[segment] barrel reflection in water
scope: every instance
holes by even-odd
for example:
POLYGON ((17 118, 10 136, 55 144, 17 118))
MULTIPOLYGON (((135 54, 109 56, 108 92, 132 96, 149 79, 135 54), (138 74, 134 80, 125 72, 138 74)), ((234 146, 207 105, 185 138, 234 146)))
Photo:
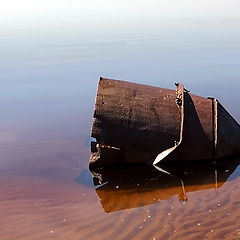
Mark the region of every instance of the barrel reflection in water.
MULTIPOLYGON (((208 189, 216 189, 221 188, 240 163, 240 155, 225 159, 197 162, 165 163, 157 166, 139 164, 111 166, 111 167, 97 168, 91 171, 93 175, 93 182, 96 187, 96 192, 103 207, 104 211, 108 213, 126 209, 135 208, 156 203, 170 198, 177 195, 179 200, 184 202, 192 200, 188 197, 188 193, 208 189)), ((105 157, 109 157, 113 156, 111 150, 105 150, 105 157)))

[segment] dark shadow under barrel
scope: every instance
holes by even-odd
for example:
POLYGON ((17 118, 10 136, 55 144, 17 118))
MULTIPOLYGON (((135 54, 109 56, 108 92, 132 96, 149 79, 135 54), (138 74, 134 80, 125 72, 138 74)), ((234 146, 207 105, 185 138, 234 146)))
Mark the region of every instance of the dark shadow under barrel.
MULTIPOLYGON (((131 208, 135 208, 155 203, 176 196, 178 197, 180 201, 192 201, 188 197, 188 193, 208 189, 217 189, 223 186, 230 176, 240 164, 240 155, 216 162, 214 160, 202 162, 165 162, 159 164, 160 167, 155 167, 151 165, 137 164, 133 164, 117 166, 110 166, 102 168, 97 168, 92 171, 94 185, 99 186, 95 189, 104 210, 108 213, 131 208)), ((234 177, 240 177, 238 175, 234 177)))

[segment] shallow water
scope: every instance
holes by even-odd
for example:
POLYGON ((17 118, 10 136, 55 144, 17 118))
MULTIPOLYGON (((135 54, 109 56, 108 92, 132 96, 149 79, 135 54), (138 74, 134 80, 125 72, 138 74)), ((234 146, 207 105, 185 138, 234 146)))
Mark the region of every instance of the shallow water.
MULTIPOLYGON (((220 7, 216 6, 219 14, 203 16, 204 10, 195 17, 173 16, 169 18, 150 18, 149 22, 132 19, 128 29, 128 22, 117 21, 116 26, 112 28, 102 18, 96 32, 92 27, 94 23, 90 21, 87 29, 67 19, 67 26, 62 27, 51 25, 46 31, 38 26, 28 27, 21 25, 2 30, 0 36, 0 93, 0 107, 1 111, 0 124, 0 240, 74 239, 78 240, 111 239, 144 239, 240 239, 239 217, 240 171, 238 164, 232 165, 220 172, 219 183, 215 181, 215 169, 199 182, 191 179, 183 187, 180 181, 169 177, 163 178, 168 184, 155 184, 156 180, 126 187, 120 183, 95 189, 88 167, 90 148, 90 132, 97 81, 100 76, 131 81, 174 89, 174 82, 183 82, 194 94, 216 97, 236 119, 240 121, 239 103, 240 71, 239 65, 240 55, 240 18, 229 11, 225 16, 221 15, 220 7), (181 201, 184 189, 188 201, 181 201)), ((109 19, 115 19, 113 13, 109 19)), ((145 21, 148 15, 143 15, 145 21)))

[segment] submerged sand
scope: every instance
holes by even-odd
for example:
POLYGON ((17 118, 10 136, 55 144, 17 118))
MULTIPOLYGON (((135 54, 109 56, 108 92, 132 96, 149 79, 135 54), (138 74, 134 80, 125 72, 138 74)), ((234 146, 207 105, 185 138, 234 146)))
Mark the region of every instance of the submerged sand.
POLYGON ((0 240, 36 240, 49 239, 64 240, 68 239, 75 240, 97 240, 101 239, 108 240, 150 240, 156 239, 183 240, 220 239, 235 240, 240 239, 240 229, 239 224, 240 212, 239 167, 234 171, 235 177, 230 181, 220 183, 217 189, 209 182, 198 185, 186 186, 188 202, 179 201, 179 196, 182 190, 180 186, 173 186, 163 189, 155 187, 143 195, 137 191, 129 193, 122 190, 120 185, 114 193, 96 191, 91 185, 91 178, 87 170, 89 154, 89 147, 83 144, 83 137, 76 135, 75 127, 71 128, 51 130, 46 129, 39 134, 27 131, 12 138, 7 142, 1 145, 0 162, 0 240), (81 172, 85 172, 86 176, 83 181, 76 181, 81 172))
MULTIPOLYGON (((63 180, 47 179, 39 177, 10 176, 12 177, 2 175, 0 178, 1 183, 0 210, 1 214, 0 223, 0 234, 2 240, 9 240, 16 239, 20 240, 61 239, 84 240, 107 239, 130 239, 134 240, 141 239, 145 240, 150 239, 215 239, 240 239, 240 232, 239 221, 240 213, 239 208, 240 204, 239 195, 239 191, 240 177, 226 183, 218 189, 210 189, 188 192, 188 202, 179 201, 178 196, 171 193, 176 191, 176 189, 171 189, 165 190, 165 194, 169 194, 171 196, 163 200, 159 199, 154 199, 153 204, 142 206, 144 204, 138 196, 131 195, 129 199, 119 203, 125 206, 124 210, 117 211, 106 213, 97 194, 94 189, 84 186, 77 182, 63 180), (127 208, 132 206, 131 201, 139 201, 139 207, 133 208, 127 208)), ((113 204, 112 209, 117 208, 117 202, 110 199, 108 204, 113 204)), ((154 197, 158 196, 155 192, 154 197)), ((154 195, 149 194, 150 197, 154 195)))

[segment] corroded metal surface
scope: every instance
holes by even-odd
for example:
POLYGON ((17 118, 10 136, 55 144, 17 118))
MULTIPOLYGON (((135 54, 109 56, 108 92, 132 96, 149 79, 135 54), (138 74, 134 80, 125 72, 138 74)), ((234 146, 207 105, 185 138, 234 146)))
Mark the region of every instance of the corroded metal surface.
POLYGON ((236 121, 226 110, 219 102, 218 104, 218 108, 217 112, 218 116, 218 128, 217 132, 218 136, 217 145, 217 150, 216 157, 218 158, 222 157, 227 156, 234 153, 239 152, 240 148, 240 127, 238 123, 236 121))
POLYGON ((134 155, 130 159, 134 162, 139 162, 139 155, 141 155, 141 161, 145 162, 151 160, 142 158, 146 152, 152 152, 152 160, 159 153, 170 147, 174 146, 175 141, 179 141, 181 124, 181 110, 175 102, 176 98, 176 91, 121 81, 106 79, 100 79, 98 87, 92 130, 92 137, 96 138, 97 143, 108 145, 121 149, 126 155, 134 155))
POLYGON ((99 82, 95 105, 95 109, 92 128, 92 137, 96 138, 96 143, 92 143, 92 154, 90 160, 90 166, 99 166, 128 163, 144 163, 148 162, 156 164, 162 161, 175 161, 198 160, 210 159, 223 157, 240 152, 240 128, 238 124, 216 99, 212 98, 205 98, 194 95, 185 90, 183 84, 177 84, 177 89, 173 90, 116 80, 101 78, 99 82), (105 150, 111 148, 113 153, 113 158, 101 158, 104 154, 105 150))

